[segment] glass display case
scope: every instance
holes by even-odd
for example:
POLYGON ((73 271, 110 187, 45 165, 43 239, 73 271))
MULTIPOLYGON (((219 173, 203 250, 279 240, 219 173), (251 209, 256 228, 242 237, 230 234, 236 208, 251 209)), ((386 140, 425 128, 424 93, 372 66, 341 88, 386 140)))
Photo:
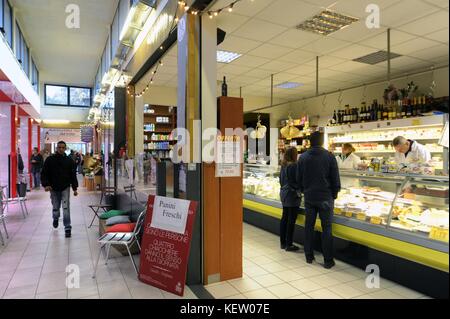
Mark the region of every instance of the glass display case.
POLYGON ((280 192, 279 176, 280 172, 279 167, 276 167, 267 165, 249 164, 245 164, 244 167, 243 184, 244 198, 251 200, 255 200, 262 203, 277 207, 281 207, 279 191, 280 192))
MULTIPOLYGON (((341 225, 428 248, 448 254, 449 228, 449 176, 438 176, 341 170, 341 178, 342 190, 335 202, 335 206, 333 223, 341 225)), ((254 165, 246 164, 244 168, 243 190, 245 200, 272 207, 282 209, 279 194, 279 168, 266 165, 254 165)))
POLYGON ((449 178, 445 176, 437 176, 405 174, 396 174, 340 170, 342 189, 335 203, 335 223, 344 224, 364 230, 444 252, 448 252, 449 230, 449 178))

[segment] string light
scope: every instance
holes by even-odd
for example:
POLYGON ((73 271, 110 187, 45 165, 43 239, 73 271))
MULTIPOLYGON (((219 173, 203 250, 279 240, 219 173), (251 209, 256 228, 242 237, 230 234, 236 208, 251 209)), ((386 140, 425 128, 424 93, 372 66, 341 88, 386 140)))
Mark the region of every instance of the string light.
MULTIPOLYGON (((139 93, 131 94, 130 86, 127 87, 127 92, 131 97, 135 97, 140 98, 148 91, 150 87, 154 82, 154 76, 156 75, 158 68, 163 66, 162 60, 160 60, 156 67, 152 72, 152 76, 144 89, 139 93)), ((217 16, 225 10, 229 12, 233 12, 234 5, 244 0, 235 0, 228 5, 213 11, 208 11, 207 13, 209 18, 212 19, 217 16)), ((200 11, 192 9, 189 11, 190 7, 184 0, 178 0, 178 4, 184 12, 187 12, 193 15, 197 15, 203 13, 200 11)), ((173 24, 177 24, 180 19, 177 15, 177 12, 175 12, 175 17, 172 23, 172 27, 170 29, 169 34, 171 33, 174 27, 173 24)), ((161 44, 160 49, 161 51, 164 50, 164 46, 161 44)), ((124 86, 126 84, 124 78, 124 86)), ((251 0, 252 3, 255 0, 251 0)), ((177 10, 178 12, 178 7, 177 10)))

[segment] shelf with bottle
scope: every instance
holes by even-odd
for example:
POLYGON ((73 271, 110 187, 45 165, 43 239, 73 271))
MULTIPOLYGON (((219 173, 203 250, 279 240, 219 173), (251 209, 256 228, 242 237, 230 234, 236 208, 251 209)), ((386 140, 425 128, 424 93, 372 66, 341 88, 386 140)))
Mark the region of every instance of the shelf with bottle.
POLYGON ((144 150, 171 150, 173 146, 173 145, 170 144, 170 142, 159 142, 149 141, 149 143, 144 143, 144 150))
POLYGON ((407 136, 410 140, 425 141, 435 141, 440 139, 442 135, 442 125, 434 127, 406 129, 395 129, 379 131, 356 132, 350 135, 345 134, 336 136, 331 139, 331 143, 356 143, 379 142, 392 142, 395 137, 400 136, 407 136))
POLYGON ((172 133, 166 134, 160 134, 152 133, 150 137, 149 135, 144 135, 144 141, 161 141, 174 142, 176 141, 176 137, 173 136, 172 133))
POLYGON ((356 123, 393 120, 424 116, 430 114, 431 110, 432 101, 424 96, 419 96, 421 97, 407 98, 402 100, 390 101, 385 105, 379 104, 377 100, 374 100, 370 106, 367 106, 366 102, 362 102, 360 108, 355 107, 351 108, 349 104, 345 105, 345 109, 337 110, 334 111, 333 116, 330 122, 330 126, 342 125, 356 123))

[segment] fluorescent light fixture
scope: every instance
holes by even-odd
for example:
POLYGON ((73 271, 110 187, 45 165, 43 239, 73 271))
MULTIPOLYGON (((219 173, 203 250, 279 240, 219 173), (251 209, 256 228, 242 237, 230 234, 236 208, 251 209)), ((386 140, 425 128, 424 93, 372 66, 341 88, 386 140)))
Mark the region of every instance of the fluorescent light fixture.
POLYGON ((286 89, 291 89, 303 86, 304 85, 303 83, 293 82, 284 82, 274 86, 277 88, 286 89))
POLYGON ((70 120, 43 120, 43 123, 46 124, 69 124, 70 122, 70 120))
POLYGON ((222 51, 218 50, 217 53, 217 62, 222 63, 230 63, 240 57, 242 54, 231 52, 226 51, 222 51))
POLYGON ((298 25, 297 28, 298 29, 311 32, 322 35, 328 35, 344 28, 360 20, 357 18, 337 13, 333 11, 329 10, 323 10, 320 14, 316 15, 310 19, 298 25))

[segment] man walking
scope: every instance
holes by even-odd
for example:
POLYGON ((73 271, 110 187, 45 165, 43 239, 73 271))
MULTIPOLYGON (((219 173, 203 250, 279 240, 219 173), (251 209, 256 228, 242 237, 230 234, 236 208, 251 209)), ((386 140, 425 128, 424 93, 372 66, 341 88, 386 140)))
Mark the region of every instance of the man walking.
POLYGON ((32 154, 30 162, 31 162, 31 171, 33 178, 34 182, 34 186, 35 188, 39 188, 41 184, 41 172, 43 165, 44 160, 43 159, 42 155, 38 152, 38 148, 35 147, 33 150, 33 154, 32 154))
POLYGON ((314 227, 316 222, 317 214, 319 214, 322 230, 322 247, 324 259, 324 266, 327 270, 335 265, 333 254, 332 219, 334 207, 334 202, 341 188, 339 172, 336 160, 334 156, 322 147, 324 143, 324 135, 320 132, 314 132, 310 137, 311 149, 301 155, 298 163, 297 180, 301 191, 304 195, 306 215, 305 228, 305 244, 304 249, 307 263, 312 263, 314 259, 314 227))
POLYGON ((46 160, 41 175, 42 184, 45 188, 45 192, 50 191, 53 210, 53 227, 57 228, 60 215, 60 208, 63 207, 63 221, 65 229, 65 237, 67 238, 71 237, 70 203, 70 187, 72 187, 75 196, 79 195, 77 191, 78 185, 75 162, 69 157, 65 153, 67 145, 63 140, 57 143, 57 151, 46 160))

